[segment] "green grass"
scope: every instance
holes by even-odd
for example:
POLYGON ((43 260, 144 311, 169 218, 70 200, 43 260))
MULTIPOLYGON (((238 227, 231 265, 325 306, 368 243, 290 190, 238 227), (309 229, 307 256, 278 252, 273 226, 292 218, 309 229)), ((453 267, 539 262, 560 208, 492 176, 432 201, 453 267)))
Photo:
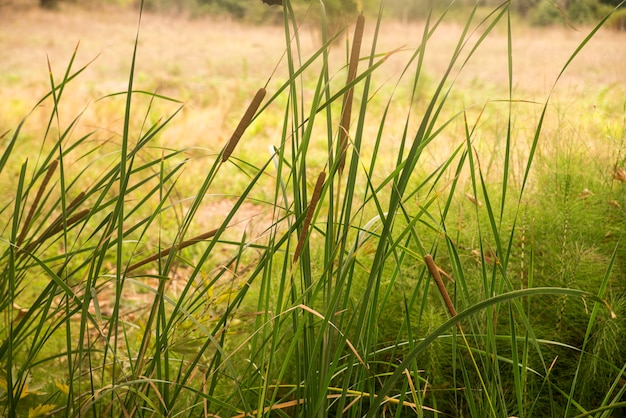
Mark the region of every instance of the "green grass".
POLYGON ((626 350, 620 343, 626 329, 622 233, 624 226, 623 119, 613 118, 622 98, 610 89, 601 92, 602 124, 594 125, 567 113, 580 104, 552 105, 561 79, 604 22, 592 27, 569 54, 543 100, 518 96, 513 46, 516 40, 508 2, 480 15, 469 14, 443 70, 430 72, 430 55, 447 14, 431 14, 416 48, 381 48, 378 37, 387 21, 358 17, 354 35, 350 28, 342 65, 336 65, 337 43, 321 23, 322 47, 312 52, 302 46, 301 18, 286 1, 284 10, 285 74, 239 99, 240 119, 227 119, 233 133, 226 143, 209 152, 164 146, 164 139, 184 114, 183 103, 139 86, 137 67, 142 46, 140 23, 124 93, 112 92, 93 104, 119 109, 120 133, 103 140, 100 131, 84 131, 79 114, 69 119, 62 106, 90 67, 76 65, 77 51, 63 72, 50 71, 49 91, 22 121, 1 136, 0 181, 6 191, 1 200, 0 297, 0 399, 3 415, 127 416, 608 416, 625 405, 626 350), (504 85, 487 86, 495 97, 484 98, 467 87, 464 76, 495 31, 507 34, 504 85), (399 56, 405 60, 393 79, 377 76, 399 56), (572 136, 610 138, 611 147, 590 140, 580 147, 569 142, 572 136), (27 130, 33 117, 46 121, 41 138, 27 130), (269 132, 273 147, 260 149, 253 137, 269 132), (190 168, 199 159, 203 169, 190 168), (259 225, 243 227, 252 218, 259 225))

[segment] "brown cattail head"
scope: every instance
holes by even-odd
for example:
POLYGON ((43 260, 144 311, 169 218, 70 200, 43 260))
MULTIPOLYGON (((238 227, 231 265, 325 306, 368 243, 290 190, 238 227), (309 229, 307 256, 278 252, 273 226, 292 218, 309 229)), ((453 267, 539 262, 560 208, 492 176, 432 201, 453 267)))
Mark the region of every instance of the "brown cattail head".
POLYGON ((63 218, 58 218, 43 232, 39 238, 33 241, 27 245, 24 252, 30 252, 42 243, 64 229, 64 226, 68 228, 84 219, 91 211, 90 209, 86 209, 81 211, 76 214, 69 217, 63 223, 63 218))
POLYGON ((73 211, 81 202, 84 198, 86 194, 85 192, 80 192, 70 203, 67 207, 67 212, 69 213, 73 211))
MULTIPOLYGON (((340 160, 339 167, 339 171, 342 172, 345 165, 345 161, 348 142, 353 99, 353 88, 351 88, 344 94, 342 117, 339 129, 339 156, 340 160)), ((348 70, 348 76, 346 84, 348 85, 353 82, 356 77, 364 29, 364 17, 361 13, 357 19, 348 70)))
POLYGON ((363 36, 364 30, 364 17, 361 12, 357 18, 354 35, 353 44, 351 52, 349 75, 350 79, 354 79, 356 75, 357 68, 363 36))
POLYGON ((326 174, 325 172, 321 172, 318 177, 314 190, 307 212, 302 228, 301 232, 294 255, 293 263, 294 263, 298 260, 308 233, 308 230, 318 202, 320 200, 321 194, 325 180, 326 174))
MULTIPOLYGON (((453 317, 457 315, 455 308, 442 280, 439 270, 432 257, 430 254, 425 254, 424 259, 429 271, 435 281, 441 295, 447 308, 449 313, 453 317)), ((461 330, 460 326, 457 322, 457 328, 461 330)))
POLYGON ((243 134, 251 122, 252 119, 259 107, 266 93, 265 87, 258 90, 249 106, 243 116, 235 130, 225 148, 222 157, 222 162, 225 162, 229 158, 243 134))
POLYGON ((35 212, 38 206, 42 196, 56 169, 59 163, 58 159, 52 161, 49 166, 45 176, 38 190, 34 201, 33 201, 21 232, 17 239, 17 246, 21 245, 28 231, 31 222, 35 212))

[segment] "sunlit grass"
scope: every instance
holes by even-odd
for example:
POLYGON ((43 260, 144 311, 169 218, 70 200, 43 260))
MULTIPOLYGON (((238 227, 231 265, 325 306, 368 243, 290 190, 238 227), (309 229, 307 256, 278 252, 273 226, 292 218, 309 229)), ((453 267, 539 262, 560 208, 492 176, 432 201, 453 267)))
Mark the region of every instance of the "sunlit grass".
POLYGON ((202 20, 190 22, 153 15, 105 15, 119 30, 104 26, 83 27, 86 13, 29 12, 30 25, 14 21, 5 38, 60 19, 83 35, 80 47, 48 38, 50 74, 44 59, 40 78, 26 70, 18 48, 12 53, 14 75, 0 81, 13 98, 2 102, 0 184, 7 192, 2 203, 0 390, 4 414, 115 415, 319 416, 448 415, 493 416, 560 416, 612 411, 624 404, 626 351, 617 343, 626 328, 621 237, 624 225, 624 105, 618 82, 620 54, 607 56, 602 71, 590 64, 620 42, 620 36, 585 27, 575 33, 553 30, 551 42, 529 36, 527 27, 511 18, 506 2, 488 13, 469 10, 464 26, 437 12, 428 21, 403 27, 368 14, 360 48, 360 31, 350 27, 334 41, 324 30, 310 32, 286 2, 283 28, 256 28, 202 20), (93 62, 102 34, 110 34, 105 52, 93 62), (218 36, 228 29, 233 48, 218 36))

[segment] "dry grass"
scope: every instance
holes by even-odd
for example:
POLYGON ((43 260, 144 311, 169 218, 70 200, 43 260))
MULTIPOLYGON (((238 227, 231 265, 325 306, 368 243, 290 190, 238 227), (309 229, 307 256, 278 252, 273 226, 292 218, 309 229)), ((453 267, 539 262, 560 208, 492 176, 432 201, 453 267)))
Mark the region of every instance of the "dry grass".
MULTIPOLYGON (((264 170, 257 184, 254 178, 254 192, 243 194, 247 201, 239 202, 236 195, 249 183, 256 173, 253 166, 269 161, 269 145, 279 145, 279 141, 286 141, 280 152, 287 156, 292 151, 288 134, 280 133, 284 119, 295 118, 296 109, 285 112, 285 97, 271 98, 288 74, 285 61, 283 29, 279 27, 254 27, 209 19, 188 20, 184 18, 145 14, 140 36, 134 89, 156 92, 179 99, 185 103, 183 111, 135 158, 163 162, 163 167, 148 167, 137 174, 137 178, 155 172, 154 184, 165 186, 159 189, 159 198, 173 183, 162 175, 178 161, 160 160, 164 148, 184 149, 184 154, 171 159, 188 158, 190 161, 181 169, 180 182, 165 202, 166 211, 154 212, 151 200, 136 211, 145 210, 155 220, 144 234, 134 230, 126 236, 127 226, 137 222, 133 219, 118 223, 116 255, 109 248, 95 253, 98 258, 106 256, 102 269, 105 275, 96 274, 77 286, 77 292, 93 296, 92 311, 99 323, 100 313, 116 318, 108 325, 114 334, 119 331, 116 324, 117 318, 139 323, 136 376, 143 376, 143 366, 152 355, 157 361, 161 356, 151 354, 151 338, 158 342, 161 325, 155 326, 155 338, 150 331, 154 324, 168 323, 173 332, 179 323, 192 323, 189 319, 209 322, 256 321, 245 323, 246 341, 240 345, 238 336, 227 343, 235 348, 226 360, 247 356, 239 347, 250 345, 256 358, 249 365, 282 363, 282 316, 303 307, 307 323, 297 324, 297 329, 306 330, 307 341, 323 341, 315 335, 316 320, 333 317, 335 311, 338 319, 344 312, 354 314, 360 349, 357 352, 344 330, 327 321, 366 368, 356 380, 369 377, 369 363, 362 363, 360 353, 379 347, 378 325, 366 318, 377 318, 384 322, 383 311, 395 303, 396 307, 390 310, 395 320, 402 321, 399 296, 389 296, 396 290, 395 277, 388 286, 376 275, 390 267, 399 270, 408 268, 406 281, 417 290, 405 312, 427 312, 431 308, 418 302, 418 290, 422 284, 410 283, 416 276, 414 263, 402 265, 405 253, 411 258, 414 244, 422 251, 422 230, 438 222, 436 205, 446 205, 453 213, 453 198, 459 199, 457 231, 453 214, 448 216, 446 234, 458 242, 459 258, 446 257, 445 251, 439 251, 436 263, 429 255, 425 259, 442 295, 448 297, 440 276, 445 271, 453 272, 457 284, 482 277, 484 284, 457 294, 462 298, 454 302, 465 308, 458 311, 467 318, 467 308, 480 309, 472 294, 493 294, 494 284, 487 283, 488 270, 496 271, 510 256, 517 257, 517 247, 510 246, 504 252, 500 241, 492 238, 510 233, 510 242, 514 243, 514 232, 510 229, 510 219, 522 218, 501 213, 499 219, 489 208, 499 208, 496 199, 504 199, 504 192, 497 193, 504 176, 511 190, 525 173, 525 164, 537 126, 539 114, 564 63, 589 30, 533 29, 515 22, 513 38, 513 98, 517 101, 511 104, 508 90, 508 58, 506 27, 497 27, 457 78, 442 114, 431 119, 443 124, 459 112, 466 111, 466 125, 462 113, 443 132, 435 134, 437 141, 428 145, 418 162, 416 148, 412 148, 408 158, 398 150, 402 142, 402 134, 408 116, 410 132, 404 137, 411 138, 422 116, 426 100, 442 96, 432 93, 449 62, 462 28, 453 22, 443 23, 428 45, 422 81, 414 98, 410 73, 395 84, 411 54, 420 43, 424 28, 419 23, 403 25, 387 21, 380 32, 379 53, 399 49, 374 73, 361 149, 364 166, 373 154, 374 141, 385 148, 377 154, 376 169, 371 168, 372 185, 387 184, 381 182, 395 170, 392 179, 404 201, 391 194, 388 212, 383 215, 383 209, 368 213, 375 205, 345 198, 364 193, 363 177, 349 164, 345 190, 334 186, 341 184, 329 163, 328 147, 342 148, 339 123, 340 99, 333 110, 333 124, 319 122, 305 153, 307 163, 297 167, 298 158, 282 160, 291 170, 264 170), (333 285, 340 289, 339 279, 331 286, 335 266, 339 278, 352 268, 358 254, 358 268, 364 268, 356 273, 349 273, 345 295, 353 295, 360 287, 368 287, 363 297, 363 308, 337 305, 337 310, 322 314, 313 309, 318 302, 335 305, 340 293, 332 294, 333 285), (457 177, 451 151, 466 140, 465 128, 474 132, 470 139, 477 154, 470 154, 481 162, 465 164, 466 171, 480 166, 482 176, 487 179, 484 190, 477 189, 479 182, 465 171, 457 177), (401 256, 390 257, 387 265, 387 242, 391 242, 392 233, 408 234, 409 228, 399 232, 403 227, 398 208, 409 212, 424 208, 423 225, 410 226, 412 233, 421 235, 396 250, 401 256), (285 232, 285 237, 299 229, 293 258, 283 258, 292 266, 276 276, 274 260, 283 257, 281 243, 275 242, 277 235, 267 238, 269 229, 291 228, 285 232), (315 253, 324 252, 324 258, 336 251, 335 235, 348 243, 358 227, 354 252, 339 251, 324 262, 328 266, 328 294, 310 279, 322 268, 315 253), (280 202, 279 182, 274 176, 291 176, 291 178, 279 178, 289 185, 305 178, 307 183, 293 189, 295 210, 287 209, 286 222, 278 222, 279 211, 272 202, 280 202), (353 213, 363 219, 344 223, 343 215, 329 210, 327 225, 334 225, 332 234, 318 234, 325 209, 346 206, 346 214, 353 213), (195 245, 183 251, 180 266, 170 266, 163 259, 157 268, 153 255, 171 253, 171 249, 195 245), (301 300, 308 301, 306 306, 299 303, 284 311, 283 290, 294 294, 301 285, 305 291, 301 300), (442 173, 432 184, 436 190, 422 192, 431 184, 430 179, 423 182, 424 187, 408 195, 414 185, 408 183, 419 181, 422 174, 442 173), (231 311, 230 297, 245 297, 250 286, 251 301, 241 312, 231 311), (122 280, 117 280, 127 259, 135 262, 126 271, 137 269, 139 277, 127 277, 129 285, 124 289, 122 280), (244 117, 246 107, 252 101, 251 109, 262 103, 271 103, 262 116, 250 122, 253 112, 244 117), (392 97, 382 139, 375 140, 382 123, 378 117, 392 97), (182 303, 172 308, 171 325, 164 308, 165 294, 182 303), (511 167, 504 156, 509 126, 512 145, 511 167), (264 321, 276 323, 276 338, 266 338, 264 321), (264 239, 274 240, 266 251, 262 246, 247 246, 264 239), (328 125, 335 130, 334 145, 325 135, 328 125), (387 292, 381 304, 369 292, 387 292), (221 224, 228 215, 229 228, 221 236, 221 224), (433 167, 449 161, 451 168, 440 171, 433 167), (475 261, 484 262, 482 273, 475 273, 475 261), (444 196, 454 184, 456 192, 449 201, 444 196), (281 286, 274 308, 273 286, 281 286), (464 208, 468 206, 466 198, 476 206, 475 214, 464 208), (399 154, 409 162, 399 171, 399 154), (211 163, 227 165, 225 170, 211 169, 211 163), (301 222, 292 224, 287 217, 296 214, 301 222), (216 236, 216 240, 196 244, 197 241, 216 236), (492 229, 482 229, 483 222, 489 220, 492 229), (261 359, 268 348, 270 362, 261 359), (228 304, 228 313, 221 312, 225 303, 228 304), (199 193, 197 184, 205 179, 199 193), (355 254, 364 243, 363 253, 355 254), (468 260, 468 270, 461 263, 468 260), (314 187, 313 180, 321 172, 314 187), (142 271, 148 269, 144 280, 142 271), (256 269, 247 277, 250 268, 256 269), (132 242, 141 233, 140 240, 132 242), (496 191, 487 193, 492 186, 496 191)), ((60 80, 77 43, 81 42, 76 69, 97 57, 79 79, 71 83, 60 102, 58 125, 62 130, 78 115, 82 115, 68 142, 75 140, 85 132, 97 131, 85 144, 62 160, 59 169, 68 181, 78 178, 89 185, 83 189, 92 190, 103 166, 120 165, 120 145, 127 126, 124 121, 124 95, 108 97, 109 93, 124 92, 127 88, 137 25, 137 13, 103 8, 92 12, 67 6, 59 12, 28 10, 0 12, 0 135, 16 126, 37 100, 49 90, 48 60, 55 80, 60 80), (78 174, 73 171, 89 167, 89 171, 78 174)), ((538 180, 552 184, 551 163, 578 153, 584 162, 585 181, 592 180, 588 168, 595 168, 593 160, 597 159, 598 177, 616 184, 624 177, 623 150, 626 142, 623 116, 624 86, 621 85, 626 67, 625 35, 601 31, 570 68, 554 93, 535 161, 538 180)), ((41 154, 40 149, 53 146, 54 129, 45 144, 43 130, 46 127, 52 106, 48 101, 35 111, 20 135, 14 155, 0 182, 0 190, 10 190, 4 200, 11 199, 19 166, 28 157, 29 171, 42 164, 36 161, 41 154)), ((140 132, 177 109, 180 104, 159 100, 150 105, 149 98, 133 95, 130 135, 124 135, 123 150, 130 149, 140 132)), ((308 389, 314 398, 318 376, 322 391, 329 390, 324 375, 331 376, 334 372, 328 360, 335 353, 304 343, 304 367, 296 371, 309 379, 303 384, 304 395, 295 394, 309 400, 308 389)), ((539 213, 543 201, 550 192, 534 193, 530 190, 524 196, 528 200, 538 197, 539 202, 528 209, 526 202, 520 202, 515 209, 530 212, 521 229, 531 237, 529 244, 537 248, 537 257, 551 262, 550 256, 539 256, 543 246, 538 232, 550 231, 560 224, 547 215, 546 229, 538 218, 535 239, 534 209, 539 213)), ((349 70, 345 67, 348 54, 340 41, 331 49, 331 89, 333 92, 345 85, 349 70)), ((301 109, 309 109, 307 101, 321 98, 312 91, 320 69, 314 67, 297 80, 299 91, 292 96, 302 100, 301 109)), ((426 334, 431 342, 424 340, 403 359, 410 364, 421 351, 442 334, 435 328, 442 310, 423 316, 429 328, 426 334)), ((120 216, 144 217, 130 212, 134 201, 141 201, 141 191, 122 194, 115 200, 120 216)), ((563 195, 580 196, 581 207, 584 198, 601 195, 594 180, 589 185, 577 180, 573 187, 580 187, 580 191, 567 189, 563 195)), ((318 35, 315 31, 301 30, 303 58, 316 49, 318 35)), ((201 328, 184 329, 171 341, 196 350, 196 341, 190 341, 201 328)), ((84 216, 94 204, 85 201, 75 212, 66 209, 64 218, 68 225, 84 216)), ((38 234, 32 233, 36 245, 54 231, 56 233, 61 221, 51 223, 56 230, 46 229, 48 223, 40 221, 38 234)), ((366 56, 373 35, 372 18, 367 18, 361 55, 366 56)), ((573 231, 577 220, 567 207, 563 231, 573 231)), ((258 386, 254 373, 243 373, 245 390, 258 386)), ((82 184, 64 189, 69 201, 83 190, 82 184)), ((505 399, 501 384, 494 391, 481 385, 489 401, 492 392, 500 395, 500 399, 505 399)), ((377 202, 388 198, 390 185, 375 192, 377 202)), ((363 99, 362 89, 354 89, 355 110, 363 99)), ((265 399, 269 399, 263 392, 258 405, 251 405, 250 410, 265 408, 265 399)), ((624 206, 623 198, 610 195, 616 209, 624 206)), ((543 266, 531 271, 538 282, 543 276, 543 266)), ((507 205, 500 206, 505 212, 517 194, 509 191, 507 205)), ((454 304, 447 297, 446 304, 451 315, 456 315, 454 304)), ((518 277, 512 263, 507 264, 511 278, 518 277)), ((300 353, 287 355, 286 368, 300 353)), ((389 393, 386 382, 377 403, 389 393)), ((354 134, 354 125, 342 119, 341 126, 352 126, 349 133, 354 134)), ((569 288, 560 293, 580 296, 569 288)), ((530 288, 530 273, 522 276, 530 288)), ((212 337, 221 337, 221 330, 211 332, 212 337)), ((487 346, 496 346, 495 339, 487 340, 487 346)), ((515 376, 516 386, 526 378, 515 376)), ((571 240, 575 232, 561 234, 571 240)), ((511 338, 512 352, 518 339, 511 338)), ((123 168, 127 166, 125 155, 121 158, 123 168)), ((289 405, 276 398, 276 405, 289 405)), ((565 269, 555 269, 563 278, 565 269)), ((433 370, 421 376, 438 375, 433 370)), ((404 341, 404 335, 396 337, 396 342, 404 341)), ((410 379, 426 384, 408 373, 410 379)), ((20 306, 27 306, 11 294, 20 306)), ((264 380, 273 386, 273 377, 264 380)), ((572 260, 583 252, 573 252, 572 260)), ((81 326, 88 322, 83 314, 81 326)), ((202 338, 210 333, 202 329, 202 338)), ((573 168, 578 158, 571 158, 573 168)), ((522 406, 522 392, 517 388, 522 406)), ((41 191, 54 186, 41 186, 41 191)), ((359 71, 367 67, 359 63, 359 71)), ((29 285, 37 283, 29 277, 29 285)), ((407 315, 407 329, 411 329, 407 315)))
MULTIPOLYGON (((208 127, 219 129, 234 107, 240 108, 241 95, 248 96, 251 87, 263 86, 272 73, 284 50, 284 36, 281 27, 251 27, 232 22, 207 19, 188 20, 184 18, 145 14, 141 27, 138 72, 140 86, 154 89, 189 102, 189 114, 202 110, 208 127)), ((137 12, 111 9, 91 11, 67 7, 59 13, 35 9, 13 11, 4 8, 0 16, 0 42, 3 46, 0 57, 2 113, 15 121, 21 116, 10 104, 18 100, 26 108, 48 89, 46 54, 51 60, 53 73, 60 75, 76 45, 80 41, 78 63, 84 64, 97 57, 89 72, 82 77, 83 99, 94 99, 111 92, 123 90, 126 86, 131 52, 137 27, 137 12)), ((585 27, 575 31, 563 28, 539 29, 521 26, 514 35, 514 69, 516 89, 522 94, 539 93, 542 97, 547 93, 565 60, 586 35, 585 27)), ((623 82, 626 77, 626 34, 603 30, 591 42, 567 73, 561 89, 569 93, 623 82)), ((498 36, 491 36, 465 70, 461 82, 506 86, 506 34, 502 30, 498 36)), ((462 27, 450 23, 436 33, 427 58, 427 69, 434 74, 443 71, 449 60, 452 49, 462 27)), ((389 50, 405 45, 410 48, 420 44, 422 25, 387 22, 381 30, 381 50, 389 50)), ((408 53, 390 59, 385 66, 388 76, 400 70, 408 53)), ((317 41, 315 32, 303 37, 305 49, 311 50, 317 41)), ((366 27, 371 35, 372 19, 366 27)), ((199 120, 187 114, 191 123, 199 120)), ((345 58, 340 50, 337 59, 345 58)), ((82 110, 83 102, 76 110, 82 110)))
MULTIPOLYGON (((287 70, 283 55, 285 41, 282 27, 247 26, 234 22, 145 14, 141 26, 136 84, 137 89, 154 91, 186 102, 183 111, 160 138, 162 146, 191 149, 187 153, 197 164, 190 164, 187 171, 201 170, 207 157, 215 155, 227 141, 255 91, 266 85, 270 96, 285 77, 287 70)), ((110 98, 94 104, 103 95, 126 90, 130 59, 137 28, 137 12, 111 9, 89 11, 66 6, 58 13, 34 8, 13 12, 7 8, 0 13, 0 120, 0 134, 14 127, 30 108, 49 89, 48 57, 56 79, 60 78, 76 46, 80 42, 77 67, 96 59, 61 102, 61 127, 86 109, 75 135, 98 128, 94 141, 117 143, 121 135, 123 98, 110 98)), ((601 30, 566 73, 554 94, 557 113, 546 125, 546 136, 558 131, 565 137, 569 128, 588 152, 607 154, 601 125, 607 117, 597 102, 601 94, 620 101, 626 74, 626 34, 601 30)), ((589 31, 583 28, 578 31, 563 28, 537 29, 516 23, 513 36, 514 98, 521 100, 544 102, 566 59, 589 31)), ((458 78, 454 99, 458 110, 469 109, 470 124, 481 116, 481 123, 504 124, 480 112, 486 101, 508 99, 507 46, 506 27, 492 33, 458 78)), ((405 44, 406 49, 390 57, 380 70, 375 81, 383 92, 389 92, 414 48, 420 44, 422 25, 387 22, 382 26, 379 51, 390 51, 405 44)), ((274 119, 266 113, 262 123, 254 122, 237 153, 254 163, 267 159, 266 150, 280 138, 280 113, 274 119)), ((435 33, 426 57, 426 72, 435 81, 447 65, 462 28, 454 23, 446 23, 435 33)), ((396 138, 405 121, 393 119, 396 105, 400 119, 404 117, 410 83, 408 77, 395 93, 386 131, 392 156, 400 145, 396 138)), ((518 151, 524 155, 530 139, 522 126, 534 126, 541 106, 522 105, 528 110, 516 113, 518 151)), ((498 141, 489 138, 477 144, 486 168, 501 150, 498 141)), ((36 138, 49 113, 49 107, 31 117, 25 130, 36 138)), ((437 147, 441 155, 430 154, 435 166, 463 139, 451 132, 448 146, 437 147)), ((319 42, 315 31, 302 31, 301 38, 305 53, 313 51, 319 42)), ((334 71, 344 71, 346 53, 340 42, 334 49, 334 71)), ((166 114, 176 108, 172 103, 158 103, 156 114, 166 114)), ((373 23, 371 17, 366 23, 364 45, 370 45, 373 23)), ((374 136, 379 124, 374 118, 367 135, 374 136)), ((147 108, 147 101, 134 109, 140 116, 147 108)), ((34 144, 22 143, 24 152, 32 152, 34 144)), ((381 110, 389 94, 381 94, 381 110)), ((346 76, 341 73, 335 78, 342 83, 346 76)), ((366 145, 362 153, 366 159, 368 150, 366 145)))

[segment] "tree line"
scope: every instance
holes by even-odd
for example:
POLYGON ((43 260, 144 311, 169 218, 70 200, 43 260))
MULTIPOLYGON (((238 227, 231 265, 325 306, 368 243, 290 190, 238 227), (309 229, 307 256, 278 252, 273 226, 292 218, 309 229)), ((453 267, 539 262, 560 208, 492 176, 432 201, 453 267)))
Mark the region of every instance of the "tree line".
MULTIPOLYGON (((515 0, 511 2, 512 9, 522 17, 537 25, 544 25, 561 22, 572 23, 582 23, 591 22, 602 17, 612 9, 620 4, 623 0, 515 0)), ((144 0, 144 8, 155 11, 186 11, 195 15, 204 14, 225 14, 237 19, 248 20, 252 19, 263 20, 276 13, 276 9, 283 0, 144 0)), ((424 18, 431 9, 446 6, 447 2, 432 0, 385 0, 386 16, 406 20, 418 20, 424 18)), ((360 4, 366 10, 377 11, 378 0, 324 0, 326 14, 332 17, 340 15, 357 13, 360 4)), ((95 0, 37 0, 42 8, 56 8, 60 2, 82 3, 89 4, 95 0)), ((138 7, 142 0, 112 0, 112 2, 124 6, 138 7)), ((289 0, 294 8, 308 7, 313 0, 289 0)), ((502 0, 485 0, 484 5, 490 7, 499 4, 502 0)), ((475 4, 475 0, 462 0, 458 3, 471 7, 475 4)))

